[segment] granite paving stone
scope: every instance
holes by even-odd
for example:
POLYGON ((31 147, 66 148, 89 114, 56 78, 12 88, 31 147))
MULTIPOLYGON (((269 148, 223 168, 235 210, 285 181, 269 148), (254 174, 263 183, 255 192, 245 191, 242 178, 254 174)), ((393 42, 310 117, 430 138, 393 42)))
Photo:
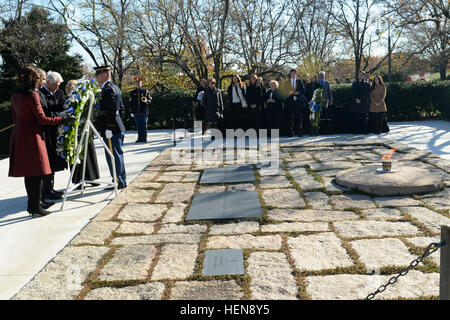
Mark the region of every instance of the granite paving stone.
POLYGON ((150 190, 130 188, 127 188, 122 190, 119 194, 112 202, 115 204, 139 203, 149 203, 151 202, 156 191, 154 190, 150 190))
POLYGON ((314 231, 318 232, 325 231, 329 231, 328 223, 324 222, 312 222, 308 223, 300 222, 285 222, 287 223, 272 224, 264 225, 260 228, 262 232, 272 233, 277 232, 310 232, 314 231))
POLYGON ((157 252, 156 247, 149 245, 131 245, 127 246, 124 246, 116 250, 113 257, 102 269, 97 279, 105 281, 143 280, 147 278, 150 266, 157 252))
POLYGON ((235 280, 228 281, 177 281, 172 289, 170 298, 173 300, 238 300, 242 299, 244 293, 241 287, 237 284, 235 280))
POLYGON ((330 198, 335 208, 340 210, 345 209, 349 209, 353 208, 362 209, 375 208, 375 204, 369 196, 358 194, 345 194, 343 195, 332 195, 330 198))
POLYGON ((338 211, 316 210, 305 210, 283 209, 272 209, 274 210, 269 210, 268 217, 275 221, 302 221, 306 222, 321 221, 326 221, 330 222, 334 221, 353 220, 358 219, 361 217, 354 212, 346 211, 338 211))
POLYGON ((175 279, 185 279, 192 275, 194 271, 195 263, 198 253, 198 246, 189 244, 168 244, 163 247, 161 255, 151 277, 152 280, 175 279))
POLYGON ((337 238, 335 234, 330 232, 328 233, 324 233, 305 236, 300 236, 293 238, 288 238, 288 242, 289 250, 293 259, 294 259, 296 268, 302 271, 315 271, 327 269, 333 269, 339 267, 349 267, 353 265, 353 261, 342 246, 339 238, 337 238))
POLYGON ((363 210, 362 212, 366 217, 369 220, 378 220, 397 219, 402 219, 403 217, 402 213, 397 209, 393 208, 374 208, 376 209, 371 209, 363 210))
POLYGON ((263 190, 262 195, 263 193, 263 199, 267 206, 279 208, 300 208, 305 207, 305 203, 303 199, 300 195, 297 190, 293 189, 266 189, 268 190, 263 190))
POLYGON ((74 240, 72 240, 71 245, 86 244, 92 244, 103 245, 106 239, 110 237, 113 231, 119 227, 119 222, 91 222, 86 226, 74 240))
POLYGON ((194 194, 196 183, 168 183, 158 195, 155 203, 178 203, 188 201, 191 199, 194 194))
POLYGON ((120 226, 115 232, 118 234, 151 234, 154 232, 155 228, 155 223, 148 223, 132 222, 124 221, 120 226))
POLYGON ((310 206, 314 209, 328 210, 332 210, 332 206, 329 203, 329 198, 325 193, 321 192, 306 192, 305 195, 306 200, 309 206, 310 206))
POLYGON ((432 207, 437 210, 450 210, 450 200, 449 198, 437 197, 435 198, 427 198, 422 200, 432 207))
MULTIPOLYGON (((306 290, 313 300, 360 300, 365 298, 368 294, 373 292, 383 284, 387 283, 391 276, 385 275, 344 275, 311 276, 306 278, 306 282, 307 286, 306 290)), ((435 273, 425 274, 421 272, 413 270, 403 277, 395 284, 391 286, 381 294, 377 295, 375 299, 385 299, 412 298, 432 296, 439 296, 439 274, 435 273)))
POLYGON ((199 243, 201 236, 201 234, 156 234, 158 235, 135 236, 117 237, 112 241, 111 245, 123 245, 146 244, 150 244, 173 243, 199 243))
POLYGON ((212 236, 208 238, 207 247, 209 249, 242 249, 249 248, 265 250, 280 250, 282 243, 282 239, 280 235, 260 236, 255 236, 247 234, 242 235, 222 236, 212 236))
POLYGON ((111 204, 102 209, 102 211, 98 214, 97 214, 93 220, 94 221, 109 221, 113 219, 118 213, 121 209, 122 209, 123 205, 115 205, 111 204))
POLYGON ((127 204, 122 210, 117 218, 121 220, 132 221, 142 221, 140 222, 148 221, 152 222, 160 219, 163 214, 167 209, 167 205, 163 204, 127 204))
POLYGON ((295 300, 298 289, 289 263, 284 253, 260 252, 256 252, 251 254, 248 260, 248 273, 251 278, 251 282, 250 289, 252 293, 252 299, 261 300, 295 300))
POLYGON ((94 271, 98 263, 110 248, 94 246, 86 246, 80 247, 68 246, 51 261, 27 284, 13 298, 13 300, 72 300, 80 293, 83 283, 90 273, 94 271))
POLYGON ((246 221, 242 222, 226 224, 216 224, 210 227, 210 229, 209 234, 214 235, 226 235, 252 233, 257 232, 259 229, 259 223, 255 221, 246 221))
POLYGON ((402 207, 398 209, 410 215, 421 223, 425 225, 429 230, 433 232, 440 233, 441 225, 450 225, 450 219, 442 215, 427 208, 423 207, 402 207))
POLYGON ((186 225, 168 224, 164 224, 159 231, 160 234, 184 233, 197 233, 202 234, 200 233, 205 233, 207 229, 207 225, 186 225))
POLYGON ((383 239, 367 239, 352 241, 351 245, 357 252, 360 257, 360 261, 370 270, 373 270, 389 266, 407 266, 418 257, 413 255, 409 252, 408 248, 401 240, 392 238, 385 238, 383 239))
POLYGON ((292 185, 288 179, 284 176, 271 176, 269 177, 262 177, 260 183, 260 185, 262 189, 275 188, 287 188, 292 187, 292 185))
POLYGON ((184 212, 187 207, 187 205, 183 203, 176 203, 167 211, 162 221, 164 223, 175 223, 182 222, 183 220, 184 212))
POLYGON ((413 197, 405 196, 398 196, 396 197, 386 197, 374 198, 373 201, 378 205, 381 207, 394 207, 413 206, 420 206, 421 202, 412 198, 413 197))
POLYGON ((398 222, 376 221, 344 221, 340 222, 334 222, 333 224, 337 232, 343 237, 347 238, 370 237, 395 236, 421 234, 417 227, 407 222, 398 222))
POLYGON ((86 295, 85 300, 161 300, 163 293, 165 289, 165 284, 158 282, 153 282, 140 285, 120 288, 115 288, 107 287, 95 289, 91 291, 86 295))

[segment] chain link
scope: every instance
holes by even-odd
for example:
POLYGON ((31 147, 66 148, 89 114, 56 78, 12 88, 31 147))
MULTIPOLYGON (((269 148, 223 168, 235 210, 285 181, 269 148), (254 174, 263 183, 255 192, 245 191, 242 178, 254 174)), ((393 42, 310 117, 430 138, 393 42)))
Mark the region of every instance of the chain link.
POLYGON ((401 276, 405 276, 409 271, 413 269, 427 257, 446 245, 446 244, 441 242, 439 243, 433 243, 428 246, 425 251, 421 256, 410 263, 409 267, 403 270, 397 275, 390 278, 389 280, 385 285, 381 285, 376 291, 368 295, 364 300, 371 300, 377 295, 385 291, 389 285, 392 285, 398 282, 398 280, 401 276))

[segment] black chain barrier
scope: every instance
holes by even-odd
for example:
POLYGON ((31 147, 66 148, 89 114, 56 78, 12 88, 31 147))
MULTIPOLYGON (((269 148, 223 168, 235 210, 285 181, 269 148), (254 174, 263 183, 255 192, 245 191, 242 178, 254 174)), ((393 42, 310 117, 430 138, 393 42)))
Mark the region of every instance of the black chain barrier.
POLYGON ((413 269, 427 257, 446 245, 446 243, 440 242, 438 243, 433 243, 429 245, 425 251, 421 256, 410 263, 409 267, 401 271, 398 275, 394 276, 391 278, 389 280, 385 285, 381 285, 376 291, 368 295, 364 300, 371 300, 377 295, 383 292, 387 289, 387 287, 396 283, 401 276, 405 276, 409 271, 413 269))

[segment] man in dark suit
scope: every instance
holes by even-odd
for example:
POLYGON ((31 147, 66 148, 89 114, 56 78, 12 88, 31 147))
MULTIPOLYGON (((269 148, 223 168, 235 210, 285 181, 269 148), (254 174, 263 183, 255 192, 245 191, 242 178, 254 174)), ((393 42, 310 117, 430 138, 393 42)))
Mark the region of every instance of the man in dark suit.
MULTIPOLYGON (((116 173, 118 185, 118 189, 122 189, 127 186, 125 165, 122 147, 124 139, 125 128, 122 119, 124 112, 124 108, 122 100, 120 88, 111 81, 111 66, 103 66, 94 68, 96 72, 95 77, 102 88, 100 102, 99 101, 100 108, 98 120, 99 130, 105 142, 110 148, 114 156, 116 173)), ((114 175, 110 157, 108 153, 105 153, 108 166, 112 177, 114 175)))
MULTIPOLYGON (((55 172, 64 171, 67 167, 67 162, 57 154, 57 147, 58 125, 53 125, 49 126, 43 126, 43 131, 49 160, 52 173, 43 177, 42 199, 45 203, 45 200, 58 200, 62 198, 63 192, 54 190, 54 180, 55 172)), ((52 117, 59 116, 59 113, 64 111, 64 106, 65 98, 63 90, 59 89, 59 87, 63 80, 60 74, 53 71, 49 71, 46 76, 46 82, 44 86, 39 89, 40 93, 40 98, 43 110, 47 117, 52 117)))
POLYGON ((370 91, 370 84, 365 79, 366 74, 363 70, 358 73, 358 79, 352 83, 351 92, 352 96, 351 107, 351 111, 353 114, 353 118, 354 128, 356 131, 356 133, 361 133, 368 134, 368 120, 370 91))
POLYGON ((136 143, 147 142, 147 123, 149 111, 149 105, 151 102, 152 98, 149 91, 141 87, 143 79, 139 77, 135 77, 134 80, 136 84, 136 89, 130 92, 130 100, 129 98, 131 112, 131 116, 134 117, 136 126, 138 133, 138 138, 136 143))
POLYGON ((284 83, 284 87, 283 92, 285 96, 285 109, 287 121, 287 135, 291 138, 294 134, 301 137, 302 125, 302 109, 306 104, 305 89, 303 81, 297 77, 297 73, 295 69, 291 69, 290 74, 290 78, 284 83))

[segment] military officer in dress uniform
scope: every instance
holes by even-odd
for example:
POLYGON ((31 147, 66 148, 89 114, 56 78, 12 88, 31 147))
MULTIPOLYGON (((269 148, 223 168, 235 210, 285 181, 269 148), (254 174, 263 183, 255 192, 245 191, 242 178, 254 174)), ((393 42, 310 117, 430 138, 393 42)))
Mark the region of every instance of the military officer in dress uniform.
POLYGON ((151 102, 152 98, 149 91, 141 87, 143 79, 139 77, 135 77, 134 80, 136 84, 136 89, 130 92, 130 100, 129 98, 131 112, 131 116, 134 117, 138 134, 138 138, 136 143, 147 142, 147 123, 149 111, 149 105, 151 102))
MULTIPOLYGON (((99 104, 100 108, 98 120, 99 131, 101 134, 105 142, 110 148, 114 156, 117 179, 118 185, 118 189, 122 189, 127 186, 126 177, 126 173, 122 145, 123 145, 125 128, 122 119, 124 115, 124 108, 122 100, 120 88, 111 81, 111 66, 103 66, 101 67, 95 67, 95 77, 97 81, 101 86, 102 90, 99 104)), ((113 175, 113 171, 109 154, 105 152, 107 163, 112 177, 113 175)))

